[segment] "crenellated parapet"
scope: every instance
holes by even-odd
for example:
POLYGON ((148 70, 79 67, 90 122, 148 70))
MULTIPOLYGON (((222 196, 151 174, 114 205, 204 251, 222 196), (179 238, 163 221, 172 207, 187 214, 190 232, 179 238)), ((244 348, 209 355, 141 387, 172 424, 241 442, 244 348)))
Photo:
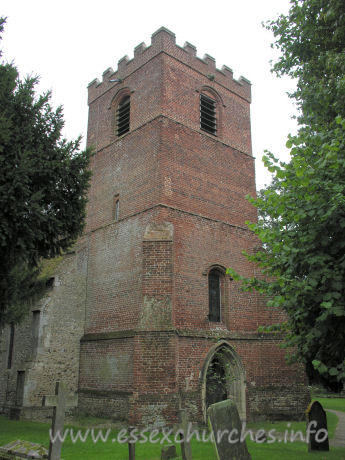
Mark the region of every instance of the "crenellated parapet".
POLYGON ((187 41, 182 48, 176 44, 175 34, 166 28, 162 27, 152 34, 151 41, 151 45, 147 46, 142 42, 134 48, 134 57, 131 59, 126 55, 118 61, 117 71, 115 71, 110 67, 103 72, 102 81, 97 78, 90 82, 88 86, 88 100, 89 104, 94 100, 113 87, 124 81, 130 75, 140 67, 160 53, 164 53, 184 63, 206 77, 211 81, 217 83, 250 102, 251 100, 251 82, 242 76, 237 80, 233 78, 233 71, 228 67, 224 65, 219 70, 216 66, 216 61, 212 56, 205 54, 203 58, 198 58, 196 47, 187 41))

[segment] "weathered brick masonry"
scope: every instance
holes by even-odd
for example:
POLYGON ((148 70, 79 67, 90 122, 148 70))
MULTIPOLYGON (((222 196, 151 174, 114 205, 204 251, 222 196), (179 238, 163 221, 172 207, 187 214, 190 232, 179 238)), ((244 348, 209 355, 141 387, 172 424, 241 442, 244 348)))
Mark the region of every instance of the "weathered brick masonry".
MULTIPOLYGON (((89 111, 88 144, 97 147, 92 162, 93 177, 89 197, 87 224, 84 237, 76 244, 76 252, 58 270, 55 279, 63 279, 62 285, 50 291, 46 308, 47 326, 53 331, 54 343, 46 344, 46 331, 41 330, 41 346, 33 359, 27 361, 23 407, 36 407, 42 394, 53 391, 54 381, 59 375, 67 380, 71 390, 79 392, 79 411, 103 415, 137 424, 163 424, 174 421, 180 404, 188 409, 191 419, 201 421, 205 418, 208 388, 207 369, 217 353, 226 369, 231 368, 226 393, 236 399, 242 418, 298 417, 303 414, 309 398, 304 373, 300 367, 287 366, 277 337, 257 334, 257 326, 279 321, 283 314, 269 309, 257 294, 244 293, 223 271, 229 266, 250 277, 254 269, 242 255, 242 250, 251 251, 258 243, 244 222, 256 220, 256 211, 244 197, 255 192, 255 175, 250 132, 250 84, 246 79, 234 80, 230 68, 218 70, 212 57, 197 58, 195 47, 187 42, 183 48, 176 45, 174 34, 163 28, 153 34, 151 46, 140 45, 134 49, 134 59, 122 58, 115 73, 111 68, 104 72, 102 82, 95 80, 89 86, 89 111), (217 133, 210 133, 200 129, 200 94, 211 98, 215 102, 217 133), (212 268, 219 274, 220 321, 209 320, 209 275, 212 268), (118 137, 116 112, 124 96, 130 96, 130 124, 128 132, 118 137), (54 352, 65 342, 71 359, 68 364, 54 352), (83 265, 77 263, 78 254, 84 254, 83 265), (119 215, 115 216, 114 205, 119 200, 119 215), (68 263, 74 263, 77 271, 68 271, 68 263), (68 287, 76 285, 73 295, 68 287)), ((0 403, 6 411, 15 405, 15 382, 21 361, 17 352, 15 365, 1 373, 0 403)), ((2 339, 3 368, 6 368, 9 330, 5 330, 2 339)), ((29 334, 27 326, 22 325, 23 334, 29 334)))

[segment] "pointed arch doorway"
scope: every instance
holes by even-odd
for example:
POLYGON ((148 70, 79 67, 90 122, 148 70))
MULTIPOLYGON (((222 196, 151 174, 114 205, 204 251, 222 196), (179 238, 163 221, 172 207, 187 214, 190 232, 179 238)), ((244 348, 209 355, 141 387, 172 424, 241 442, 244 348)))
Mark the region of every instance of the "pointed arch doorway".
POLYGON ((246 419, 245 381, 245 372, 240 357, 233 348, 225 341, 221 341, 211 348, 206 357, 202 371, 202 402, 203 422, 207 423, 207 408, 212 404, 227 399, 231 399, 235 402, 242 422, 246 419))

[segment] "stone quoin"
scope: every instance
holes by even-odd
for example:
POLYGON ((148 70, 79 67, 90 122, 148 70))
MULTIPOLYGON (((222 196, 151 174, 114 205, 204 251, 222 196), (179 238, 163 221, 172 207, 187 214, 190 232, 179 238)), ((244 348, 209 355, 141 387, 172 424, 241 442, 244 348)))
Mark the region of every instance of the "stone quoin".
POLYGON ((175 35, 164 27, 153 33, 150 47, 142 43, 134 49, 134 59, 121 58, 115 72, 110 68, 103 73, 103 81, 95 80, 88 86, 89 104, 88 144, 95 146, 85 232, 71 251, 63 257, 48 262, 52 275, 46 294, 33 306, 23 324, 3 329, 1 336, 0 410, 15 417, 40 418, 51 415, 51 409, 41 406, 42 396, 53 392, 56 380, 65 382, 69 391, 78 393, 78 412, 127 421, 131 426, 177 423, 179 408, 183 408, 192 422, 205 422, 208 404, 230 397, 235 400, 241 419, 283 418, 288 419, 303 418, 309 399, 304 370, 300 365, 287 366, 278 335, 257 333, 259 326, 275 323, 284 318, 283 313, 269 308, 257 293, 242 292, 239 285, 225 273, 227 266, 251 277, 256 269, 242 254, 243 249, 250 253, 259 243, 244 222, 257 220, 256 210, 245 198, 247 194, 255 195, 255 173, 251 145, 250 115, 251 85, 244 77, 235 80, 231 69, 225 66, 219 69, 211 56, 197 57, 195 47, 187 42, 182 48, 175 43, 175 35), (212 382, 212 374, 219 377, 216 383, 212 382))

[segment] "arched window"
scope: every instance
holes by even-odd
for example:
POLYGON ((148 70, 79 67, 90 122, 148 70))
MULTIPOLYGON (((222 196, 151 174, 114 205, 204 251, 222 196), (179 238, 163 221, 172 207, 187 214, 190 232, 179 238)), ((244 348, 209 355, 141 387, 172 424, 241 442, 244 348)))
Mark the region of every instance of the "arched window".
POLYGON ((119 219, 120 209, 120 203, 119 196, 118 194, 114 196, 113 212, 114 216, 114 220, 116 223, 119 219))
POLYGON ((208 275, 209 302, 209 316, 208 314, 209 321, 217 322, 221 322, 221 273, 216 269, 211 269, 208 275))
POLYGON ((200 129, 208 133, 213 135, 217 135, 217 128, 216 105, 216 101, 210 97, 202 93, 200 95, 200 129))
POLYGON ((119 102, 116 114, 116 116, 117 136, 121 136, 129 131, 130 127, 130 97, 129 95, 125 95, 119 102))

